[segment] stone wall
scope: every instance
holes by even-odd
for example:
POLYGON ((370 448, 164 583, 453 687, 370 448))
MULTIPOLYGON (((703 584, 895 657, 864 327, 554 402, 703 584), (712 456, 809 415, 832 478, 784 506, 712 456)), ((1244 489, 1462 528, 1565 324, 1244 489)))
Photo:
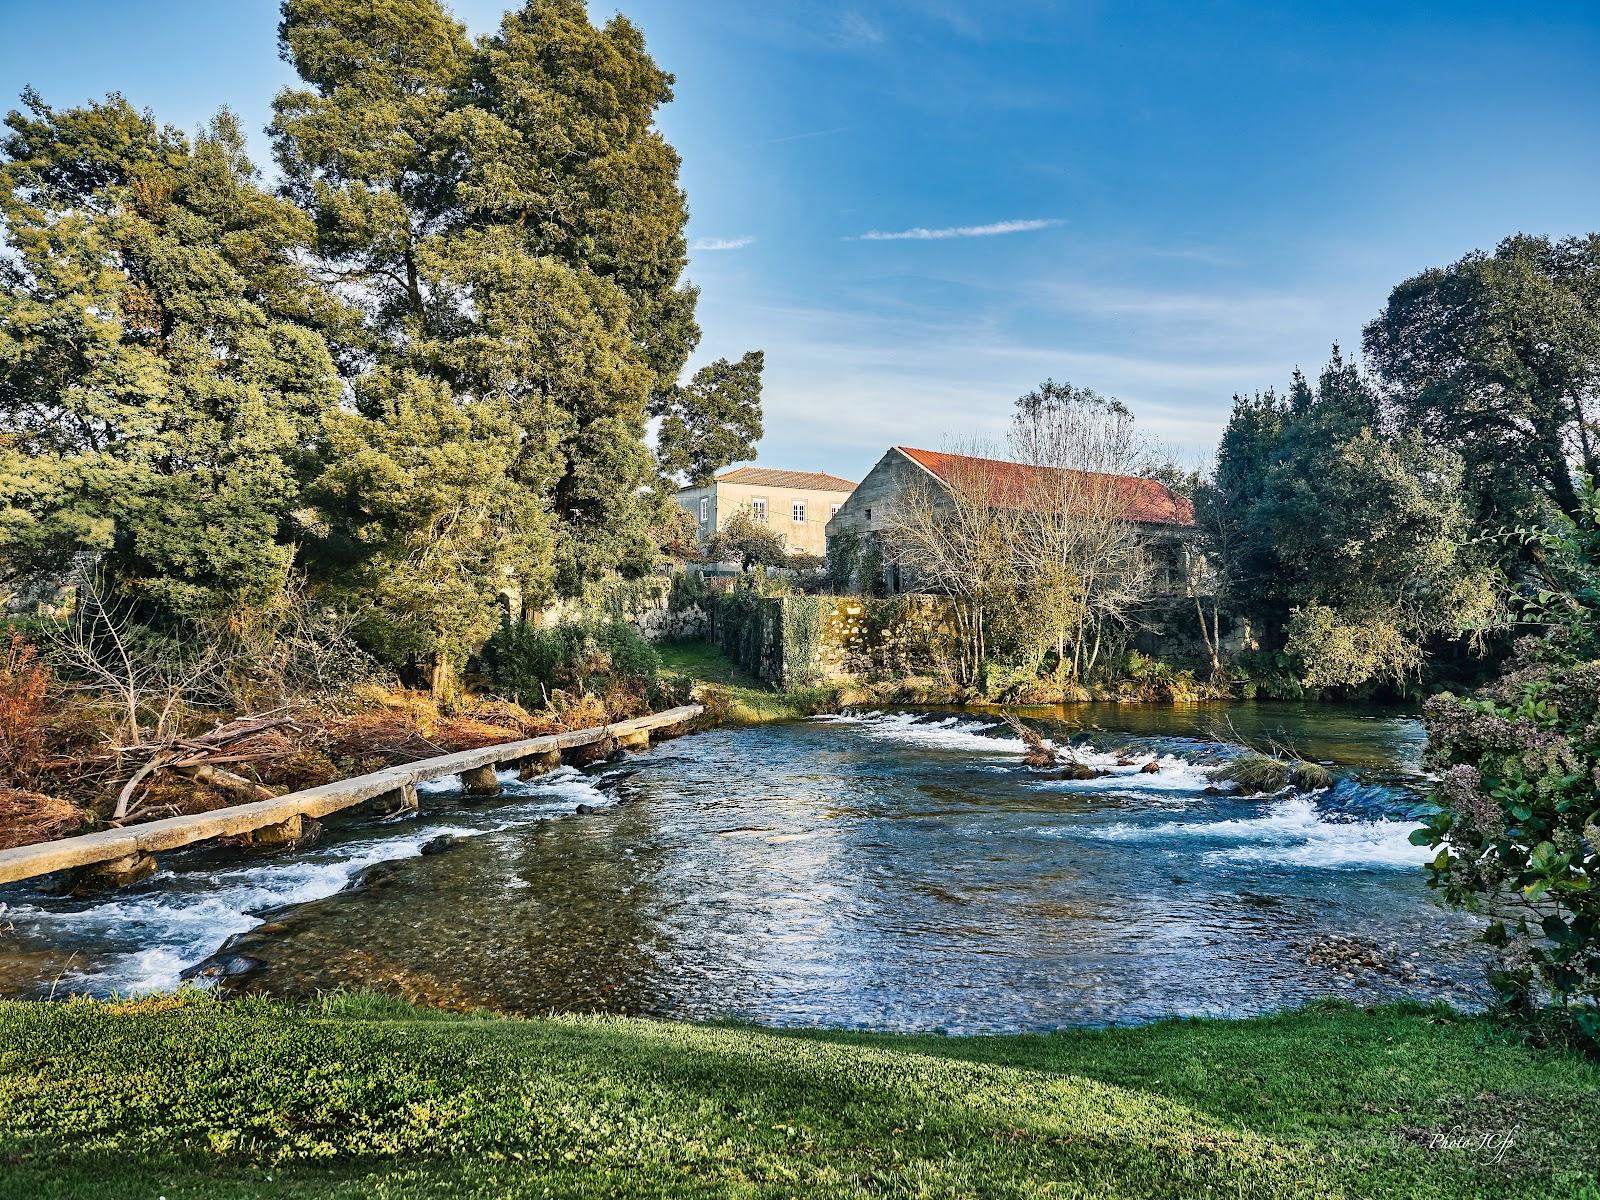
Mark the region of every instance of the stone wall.
POLYGON ((615 580, 599 585, 594 594, 578 599, 559 599, 531 616, 532 623, 540 628, 572 621, 588 620, 604 616, 628 621, 649 641, 691 639, 707 636, 709 625, 708 613, 703 605, 693 604, 675 611, 671 606, 672 582, 670 577, 655 575, 639 580, 615 580))
POLYGON ((807 686, 856 678, 923 674, 935 670, 935 659, 955 636, 949 602, 937 596, 907 595, 878 599, 856 597, 791 595, 771 597, 741 592, 711 598, 710 639, 751 674, 776 686, 807 686))

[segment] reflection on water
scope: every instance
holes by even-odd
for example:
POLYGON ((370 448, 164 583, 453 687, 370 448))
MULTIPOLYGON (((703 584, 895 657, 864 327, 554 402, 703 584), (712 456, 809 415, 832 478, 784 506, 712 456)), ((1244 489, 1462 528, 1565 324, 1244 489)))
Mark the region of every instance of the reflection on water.
POLYGON ((893 1029, 1005 1030, 1185 1014, 1255 1012, 1334 992, 1365 1002, 1400 995, 1475 1000, 1482 968, 1471 920, 1433 907, 1407 834, 1421 734, 1414 720, 1309 706, 1247 705, 1224 710, 1085 706, 1051 729, 1112 775, 1076 782, 1022 767, 1020 745, 993 720, 968 714, 873 714, 714 732, 672 742, 588 776, 570 770, 481 804, 437 790, 403 832, 353 824, 315 848, 261 861, 215 851, 172 860, 161 876, 97 905, 9 891, 16 954, 0 988, 35 993, 59 973, 74 991, 164 986, 237 934, 215 962, 237 972, 229 985, 291 994, 341 987, 380 987, 437 1003, 517 1011, 586 1010, 893 1029), (1276 739, 1338 767, 1336 786, 1321 794, 1248 800, 1208 793, 1207 768, 1238 751, 1236 740, 1276 739), (1382 965, 1345 970, 1328 947, 1344 937, 1382 965), (465 836, 434 855, 417 851, 446 829, 465 836), (579 801, 600 807, 590 815, 570 816, 579 801))

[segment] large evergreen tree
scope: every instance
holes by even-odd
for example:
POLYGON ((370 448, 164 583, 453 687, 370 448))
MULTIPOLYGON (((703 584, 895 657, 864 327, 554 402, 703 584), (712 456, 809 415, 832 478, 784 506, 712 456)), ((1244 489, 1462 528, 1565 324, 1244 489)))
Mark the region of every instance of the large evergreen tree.
MULTIPOLYGON (((645 439, 648 413, 737 411, 723 420, 759 428, 759 358, 728 369, 733 401, 711 384, 680 390, 676 382, 700 336, 693 317, 695 292, 684 284, 686 203, 677 182, 678 158, 654 127, 654 114, 671 96, 671 78, 649 58, 638 30, 621 16, 596 29, 579 0, 535 0, 506 15, 498 32, 474 44, 436 0, 286 0, 280 30, 283 53, 308 85, 279 95, 272 133, 291 194, 314 215, 327 267, 365 299, 374 360, 445 385, 458 403, 495 406, 515 431, 519 451, 507 461, 501 487, 523 492, 519 507, 542 506, 552 519, 528 527, 551 544, 506 548, 510 561, 548 563, 544 578, 527 580, 530 602, 554 590, 571 593, 607 571, 642 572, 656 554, 651 534, 657 467, 645 439)), ((745 450, 724 440, 709 452, 745 450)))
POLYGON ((314 234, 300 210, 260 189, 236 123, 225 111, 194 142, 117 97, 59 112, 29 92, 24 110, 9 114, 0 173, 0 216, 9 253, 0 257, 0 542, 12 573, 62 568, 76 551, 99 553, 114 587, 141 598, 149 615, 194 614, 262 600, 281 586, 292 556, 291 512, 313 468, 321 420, 338 399, 340 381, 321 332, 339 323, 339 306, 309 280, 300 261, 314 234))
POLYGON ((1310 683, 1354 685, 1385 676, 1395 680, 1419 668, 1422 642, 1430 636, 1457 634, 1487 619, 1494 605, 1493 576, 1471 547, 1473 530, 1458 457, 1426 443, 1414 430, 1384 430, 1378 397, 1366 377, 1336 350, 1314 386, 1297 372, 1288 394, 1239 399, 1222 441, 1215 481, 1206 504, 1222 508, 1223 523, 1238 538, 1229 559, 1236 594, 1269 626, 1285 625, 1310 683))

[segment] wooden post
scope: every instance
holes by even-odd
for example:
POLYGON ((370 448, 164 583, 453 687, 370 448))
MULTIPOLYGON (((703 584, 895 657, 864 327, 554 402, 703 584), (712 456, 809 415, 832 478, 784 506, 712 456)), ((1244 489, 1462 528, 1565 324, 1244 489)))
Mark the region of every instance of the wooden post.
POLYGON ((461 773, 459 777, 464 790, 468 795, 483 796, 499 795, 500 787, 494 764, 487 764, 461 773))

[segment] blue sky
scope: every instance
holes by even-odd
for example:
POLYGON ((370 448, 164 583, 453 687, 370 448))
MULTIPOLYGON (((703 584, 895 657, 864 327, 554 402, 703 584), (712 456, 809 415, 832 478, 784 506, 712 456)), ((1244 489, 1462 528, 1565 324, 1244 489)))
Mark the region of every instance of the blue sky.
MULTIPOLYGON (((662 126, 683 155, 706 356, 767 351, 765 464, 861 476, 887 445, 999 433, 1012 398, 1048 375, 1120 396, 1179 458, 1192 461, 1215 443, 1234 392, 1284 383, 1296 364, 1315 370, 1335 339, 1352 347, 1395 281, 1519 230, 1567 236, 1600 228, 1600 3, 1198 3, 1078 2, 630 0, 590 6, 598 20, 620 9, 642 27, 657 58, 679 78, 662 126)), ((290 77, 275 55, 276 5, 269 0, 56 0, 53 4, 0 0, 0 89, 12 97, 28 82, 61 106, 113 89, 189 128, 226 102, 242 116, 263 159, 270 98, 290 77)), ((457 0, 453 9, 476 33, 492 29, 504 0, 457 0)))

